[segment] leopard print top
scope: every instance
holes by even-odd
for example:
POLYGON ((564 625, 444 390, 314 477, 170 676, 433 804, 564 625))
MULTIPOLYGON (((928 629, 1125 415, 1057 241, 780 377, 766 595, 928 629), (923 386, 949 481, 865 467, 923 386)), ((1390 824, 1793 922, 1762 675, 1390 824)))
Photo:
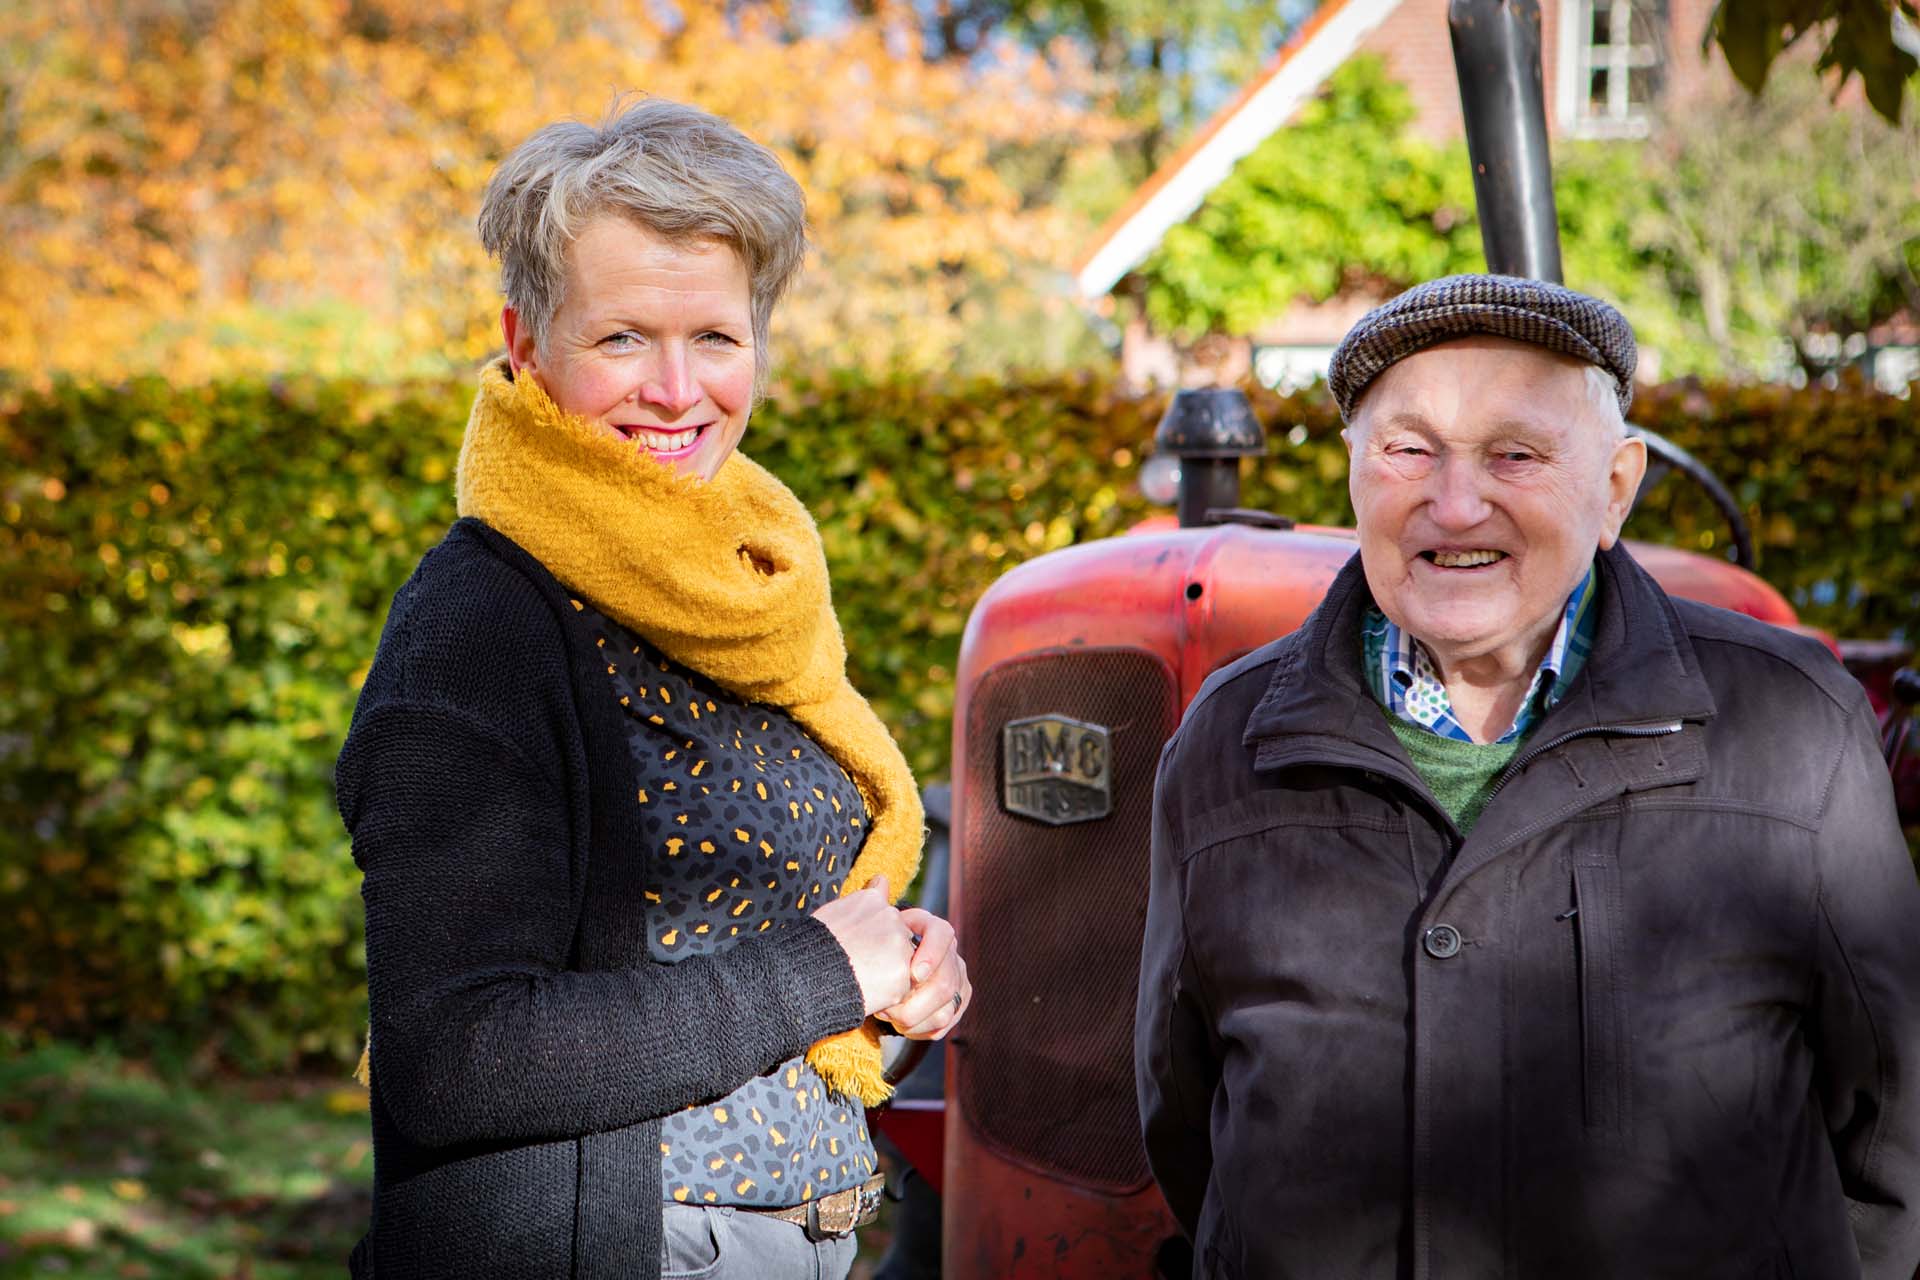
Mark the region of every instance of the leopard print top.
MULTIPOLYGON (((651 958, 664 964, 725 950, 744 936, 781 927, 837 895, 865 839, 869 814, 853 780, 797 725, 779 709, 740 701, 697 674, 666 659, 642 639, 585 604, 580 604, 605 664, 609 692, 629 712, 635 791, 652 868, 648 875, 646 928, 651 958)), ((733 1091, 663 1119, 661 1141, 663 1195, 683 1203, 785 1208, 862 1182, 876 1170, 875 1155, 860 1102, 832 1092, 802 1057, 795 1057, 733 1091)))

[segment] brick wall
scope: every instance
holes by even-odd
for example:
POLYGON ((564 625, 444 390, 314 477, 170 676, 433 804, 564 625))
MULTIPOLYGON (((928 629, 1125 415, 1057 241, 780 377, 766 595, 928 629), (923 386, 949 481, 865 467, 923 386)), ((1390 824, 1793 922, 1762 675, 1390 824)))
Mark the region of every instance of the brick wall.
POLYGON ((1415 129, 1436 141, 1459 137, 1464 130, 1447 21, 1448 0, 1405 0, 1361 45, 1362 51, 1382 56, 1391 75, 1408 88, 1417 112, 1415 129))
MULTIPOLYGON (((1408 87, 1418 114, 1415 129, 1436 141, 1461 136, 1463 125, 1446 15, 1448 0, 1405 0, 1362 45, 1362 50, 1382 56, 1395 77, 1408 87)), ((1700 55, 1700 41, 1713 8, 1713 0, 1667 0, 1669 23, 1667 94, 1683 99, 1731 78, 1716 47, 1705 60, 1700 55)), ((1541 0, 1544 86, 1549 131, 1557 137, 1562 130, 1555 111, 1560 57, 1560 22, 1563 0, 1541 0)))

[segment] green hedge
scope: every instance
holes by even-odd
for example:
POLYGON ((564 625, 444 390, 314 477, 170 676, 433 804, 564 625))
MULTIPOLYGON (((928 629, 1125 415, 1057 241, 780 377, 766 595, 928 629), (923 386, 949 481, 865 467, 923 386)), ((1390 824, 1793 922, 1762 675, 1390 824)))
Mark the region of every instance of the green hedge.
MULTIPOLYGON (((380 388, 334 383, 175 388, 154 382, 0 395, 0 669, 0 966, 13 1030, 219 1036, 222 1052, 253 1063, 353 1052, 365 1004, 356 874, 333 808, 330 767, 392 592, 452 517, 450 474, 469 395, 467 384, 380 388)), ((1118 532, 1152 512, 1132 484, 1162 402, 1124 398, 1098 377, 942 386, 830 379, 782 388, 757 416, 747 446, 813 506, 822 527, 855 673, 925 779, 944 775, 959 638, 972 601, 1005 568, 1049 549, 1118 532)), ((1715 466, 1754 514, 1764 573, 1816 623, 1849 636, 1920 635, 1919 405, 1859 390, 1805 391, 1679 387, 1647 392, 1634 412, 1715 466)), ((1256 394, 1274 449, 1249 471, 1246 502, 1328 524, 1349 520, 1336 418, 1322 397, 1256 394)), ((1712 511, 1675 480, 1653 497, 1631 531, 1702 546, 1725 543, 1712 511)))

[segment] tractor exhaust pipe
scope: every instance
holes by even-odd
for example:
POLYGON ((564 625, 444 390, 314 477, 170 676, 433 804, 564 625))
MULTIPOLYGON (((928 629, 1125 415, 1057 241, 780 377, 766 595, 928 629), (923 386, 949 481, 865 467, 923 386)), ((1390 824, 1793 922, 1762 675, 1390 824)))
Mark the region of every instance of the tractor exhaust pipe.
POLYGON ((1223 516, 1239 508, 1239 459, 1265 453, 1264 433, 1245 394, 1237 388, 1182 389, 1175 394, 1156 429, 1155 452, 1179 459, 1177 510, 1180 528, 1198 527, 1217 522, 1216 512, 1223 516))
POLYGON ((1559 283, 1563 275, 1545 120, 1542 62, 1542 27, 1539 0, 1450 0, 1448 17, 1488 271, 1559 283))

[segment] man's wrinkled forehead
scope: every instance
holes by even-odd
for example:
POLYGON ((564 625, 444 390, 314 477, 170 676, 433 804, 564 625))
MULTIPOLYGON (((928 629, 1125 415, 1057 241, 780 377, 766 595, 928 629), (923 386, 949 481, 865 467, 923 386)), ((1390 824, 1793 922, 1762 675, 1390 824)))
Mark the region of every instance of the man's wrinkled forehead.
POLYGON ((1361 392, 1349 415, 1349 430, 1397 426, 1425 434, 1446 423, 1451 432, 1466 431, 1471 437, 1519 436, 1532 437, 1593 434, 1593 405, 1586 364, 1541 348, 1507 339, 1477 335, 1439 343, 1410 355, 1386 369, 1361 392), (1470 421, 1454 416, 1455 401, 1468 396, 1476 402, 1470 421))

